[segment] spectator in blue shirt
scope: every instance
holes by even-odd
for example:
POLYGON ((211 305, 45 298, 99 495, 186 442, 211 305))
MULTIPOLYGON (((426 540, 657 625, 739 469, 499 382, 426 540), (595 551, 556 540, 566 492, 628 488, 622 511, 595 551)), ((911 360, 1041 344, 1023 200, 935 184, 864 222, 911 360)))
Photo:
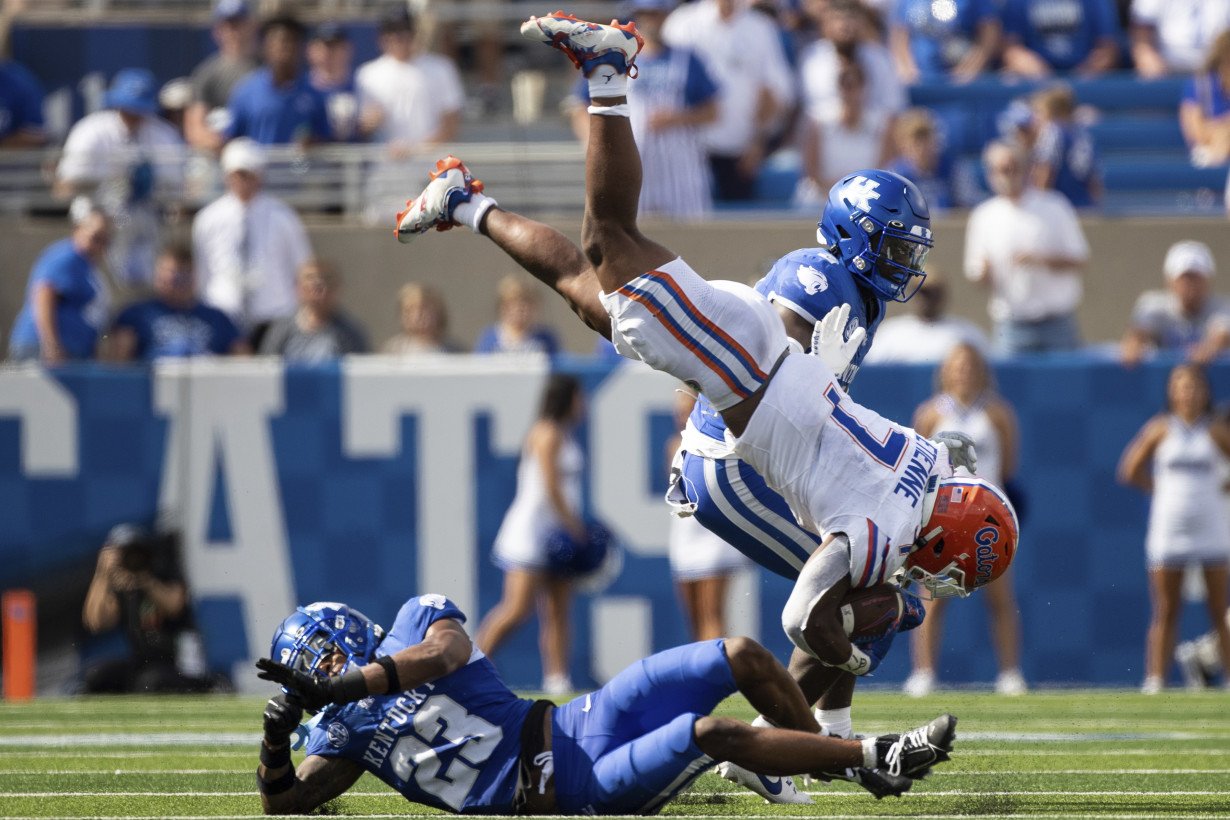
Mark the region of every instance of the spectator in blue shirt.
POLYGON ((202 304, 197 295, 191 249, 184 245, 169 245, 162 249, 156 262, 153 282, 154 298, 133 303, 123 310, 114 322, 110 336, 112 358, 122 361, 142 360, 149 361, 157 358, 246 353, 248 349, 237 328, 224 312, 202 304))
POLYGON ((558 350, 559 345, 554 332, 538 323, 538 317, 540 305, 538 295, 524 279, 516 275, 509 275, 502 279, 498 287, 498 315, 497 322, 482 332, 474 348, 475 353, 545 354, 554 355, 558 350))
POLYGON ((314 89, 324 95, 329 123, 335 139, 343 142, 359 140, 358 115, 358 105, 353 64, 353 46, 346 30, 336 21, 325 21, 315 28, 307 47, 307 59, 309 70, 309 82, 314 89))
POLYGON ((262 28, 262 51, 265 67, 253 72, 236 87, 231 96, 228 107, 231 120, 224 132, 226 139, 247 136, 262 144, 310 143, 334 139, 328 120, 325 96, 312 87, 303 68, 304 25, 292 17, 284 16, 269 19, 262 28))
POLYGON ((31 148, 40 146, 47 141, 42 110, 43 92, 35 76, 22 65, 12 60, 0 59, 0 148, 31 148))
POLYGON ((1191 151, 1192 163, 1201 166, 1210 166, 1223 163, 1230 159, 1230 30, 1217 37, 1210 48, 1202 70, 1188 81, 1180 109, 1180 122, 1184 136, 1191 151))
POLYGON ((1001 27, 992 0, 956 0, 946 3, 938 3, 931 0, 899 0, 891 19, 890 44, 899 76, 907 84, 950 77, 959 81, 967 81, 989 68, 999 50, 1001 27))
POLYGON ((76 220, 71 237, 54 242, 37 259, 30 275, 25 302, 15 322, 10 339, 10 357, 14 360, 40 360, 49 365, 94 357, 99 334, 109 312, 109 295, 96 267, 104 257, 111 239, 111 222, 101 210, 89 206, 76 220))
POLYGON ((1032 161, 1032 180, 1036 188, 1044 190, 1053 189, 1067 197, 1073 206, 1078 208, 1094 206, 1101 198, 1102 184, 1097 152, 1091 131, 1077 119, 1075 96, 1070 86, 1060 83, 1036 93, 1031 101, 1035 130, 1032 161))
POLYGON ((955 207, 956 203, 953 160, 951 154, 943 149, 936 122, 930 111, 924 108, 912 108, 902 113, 893 125, 893 145, 896 152, 887 169, 904 176, 920 188, 931 210, 940 210, 955 207))
POLYGON ((1056 73, 1073 73, 1086 76, 1104 73, 1117 67, 1119 58, 1119 41, 1121 30, 1112 0, 1006 0, 1004 11, 1004 39, 1003 62, 1005 71, 1030 78, 1044 78, 1056 73))

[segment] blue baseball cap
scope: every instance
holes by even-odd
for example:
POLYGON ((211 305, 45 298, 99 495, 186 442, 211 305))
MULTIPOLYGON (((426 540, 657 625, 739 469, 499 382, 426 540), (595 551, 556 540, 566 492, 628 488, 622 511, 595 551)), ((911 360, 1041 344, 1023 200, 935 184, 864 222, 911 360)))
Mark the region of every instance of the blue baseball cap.
POLYGON ((144 68, 125 68, 116 73, 104 98, 104 105, 109 108, 150 115, 156 113, 158 109, 157 101, 158 85, 152 73, 144 68))
POLYGON ((218 0, 212 12, 212 18, 215 22, 224 20, 228 21, 247 18, 251 14, 246 0, 218 0))

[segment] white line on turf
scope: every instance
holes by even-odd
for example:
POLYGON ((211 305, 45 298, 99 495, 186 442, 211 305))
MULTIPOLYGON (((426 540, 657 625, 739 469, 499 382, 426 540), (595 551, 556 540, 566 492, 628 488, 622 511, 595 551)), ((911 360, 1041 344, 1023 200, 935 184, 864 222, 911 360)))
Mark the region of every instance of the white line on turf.
MULTIPOLYGON (((957 789, 921 792, 911 795, 911 799, 922 797, 986 796, 1005 797, 1058 796, 1087 797, 1119 797, 1124 798, 1176 796, 1224 796, 1226 790, 1178 790, 1154 791, 1088 790, 990 791, 982 790, 970 791, 957 789)), ((88 791, 60 792, 56 791, 0 792, 0 798, 105 797, 257 797, 257 791, 178 791, 88 791)), ((862 798, 866 796, 863 791, 810 791, 811 796, 838 798, 862 798)), ((344 796, 353 796, 406 799, 401 793, 390 791, 348 791, 344 796)), ((750 791, 734 792, 697 792, 693 794, 702 797, 709 796, 761 798, 750 791)))
MULTIPOLYGON (((1150 768, 1025 770, 1020 768, 1011 770, 991 770, 965 771, 944 769, 943 777, 966 776, 1018 776, 1027 773, 1034 776, 1115 776, 1138 775, 1230 775, 1230 769, 1180 769, 1150 768)), ((26 776, 49 775, 57 776, 88 775, 134 776, 252 775, 253 768, 173 769, 0 769, 0 775, 21 775, 26 776)))

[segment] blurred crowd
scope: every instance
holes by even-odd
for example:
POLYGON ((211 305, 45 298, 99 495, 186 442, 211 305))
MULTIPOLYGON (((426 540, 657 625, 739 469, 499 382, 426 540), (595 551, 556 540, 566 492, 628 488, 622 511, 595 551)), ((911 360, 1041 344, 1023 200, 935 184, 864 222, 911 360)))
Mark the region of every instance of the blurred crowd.
MULTIPOLYGON (((1079 103, 1069 80, 1131 70, 1141 78, 1188 77, 1178 116, 1195 163, 1223 163, 1230 155, 1230 0, 900 0, 691 0, 631 0, 626 9, 646 38, 629 104, 646 168, 642 211, 683 220, 703 218, 715 204, 751 201, 768 158, 795 150, 800 168, 793 199, 800 208, 817 210, 834 182, 859 167, 886 167, 918 183, 934 210, 970 208, 964 276, 986 288, 996 352, 1014 354, 1075 348, 1082 343, 1076 316, 1090 252, 1076 214, 1103 196, 1098 154, 1089 126, 1098 114, 1079 103), (908 86, 922 82, 964 83, 987 78, 1029 89, 996 118, 998 134, 983 147, 982 163, 957 163, 943 112, 908 105, 908 86)), ((469 346, 449 336, 445 301, 426 285, 409 283, 399 294, 402 333, 374 347, 361 322, 341 309, 342 265, 316 257, 298 213, 266 188, 270 151, 336 142, 382 145, 382 158, 369 167, 368 201, 375 218, 388 218, 417 168, 411 159, 464 136, 463 115, 475 101, 490 108, 509 57, 486 33, 466 53, 472 87, 468 95, 455 58, 428 49, 411 5, 390 0, 377 21, 379 56, 357 66, 347 24, 328 20, 309 27, 287 11, 264 17, 247 0, 215 0, 211 20, 216 50, 187 78, 159 86, 149 66, 126 67, 111 78, 101 109, 87 114, 69 129, 54 171, 54 192, 70 205, 71 236, 47 248, 30 273, 27 299, 10 338, 10 358, 127 360, 202 354, 279 354, 291 361, 316 362, 351 353, 556 352, 558 338, 538 321, 537 296, 526 279, 511 278, 500 287, 497 321, 469 346), (193 214, 186 205, 187 177, 196 161, 216 163, 225 192, 193 214), (147 295, 129 305, 111 304, 111 285, 147 295)), ((1163 272, 1166 290, 1143 295, 1122 342, 1123 360, 1134 364, 1153 347, 1186 347, 1204 361, 1230 343, 1226 307, 1208 285, 1216 265, 1209 249, 1191 242, 1175 245, 1163 272)), ((47 144, 38 79, 12 59, 0 63, 0 147, 29 148, 47 144)), ((927 345, 891 343, 894 322, 977 344, 973 328, 941 327, 943 291, 952 281, 933 271, 916 316, 889 319, 873 356, 921 356, 927 345)), ((572 96, 573 129, 584 139, 584 85, 572 96)))

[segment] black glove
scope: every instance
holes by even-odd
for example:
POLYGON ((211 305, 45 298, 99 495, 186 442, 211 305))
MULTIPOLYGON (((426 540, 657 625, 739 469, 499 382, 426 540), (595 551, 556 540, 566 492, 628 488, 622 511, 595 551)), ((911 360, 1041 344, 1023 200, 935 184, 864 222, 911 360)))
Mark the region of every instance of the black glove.
POLYGON ((259 678, 281 684, 293 693, 308 712, 315 713, 332 703, 346 703, 358 700, 368 695, 367 686, 361 669, 354 669, 341 676, 320 678, 295 670, 271 659, 262 658, 256 661, 259 678))
POLYGON ((300 724, 303 712, 302 704, 296 696, 280 694, 267 701, 263 717, 264 731, 265 738, 274 746, 278 746, 288 741, 291 734, 300 724))

